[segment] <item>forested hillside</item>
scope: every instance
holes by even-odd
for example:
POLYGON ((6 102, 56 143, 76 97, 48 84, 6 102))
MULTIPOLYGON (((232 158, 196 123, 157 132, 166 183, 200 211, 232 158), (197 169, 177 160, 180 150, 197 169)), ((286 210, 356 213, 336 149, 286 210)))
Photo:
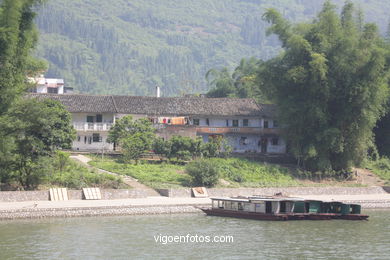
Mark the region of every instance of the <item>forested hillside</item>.
MULTIPOLYGON (((265 32, 268 26, 261 18, 266 8, 273 7, 279 10, 289 21, 300 21, 312 19, 321 8, 323 1, 301 0, 200 0, 194 1, 172 0, 117 0, 113 1, 91 0, 50 0, 39 11, 37 22, 40 32, 40 38, 37 54, 48 61, 49 65, 48 77, 60 77, 65 79, 67 85, 74 87, 75 91, 83 93, 149 95, 153 94, 155 85, 160 85, 164 96, 175 96, 187 93, 199 93, 208 91, 205 76, 206 72, 211 68, 226 67, 233 68, 237 66, 241 58, 254 56, 263 59, 274 57, 280 50, 277 37, 266 37, 265 32)), ((390 1, 370 0, 353 1, 361 6, 367 21, 375 21, 385 33, 390 14, 390 1)), ((334 0, 339 7, 343 4, 343 0, 334 0)))

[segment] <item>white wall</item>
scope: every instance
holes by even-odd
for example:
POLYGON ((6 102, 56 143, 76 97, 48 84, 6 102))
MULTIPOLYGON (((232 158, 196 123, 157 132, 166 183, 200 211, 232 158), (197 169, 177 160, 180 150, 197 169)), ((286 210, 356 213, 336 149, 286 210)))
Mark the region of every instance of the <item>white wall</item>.
POLYGON ((86 123, 87 121, 87 116, 94 116, 96 120, 96 115, 99 114, 103 115, 102 116, 102 122, 105 123, 113 123, 114 119, 114 113, 72 113, 72 121, 75 123, 86 123))
POLYGON ((37 89, 37 93, 47 93, 47 88, 44 86, 37 86, 36 89, 37 89))
POLYGON ((278 137, 279 143, 278 141, 278 145, 272 145, 272 138, 268 138, 268 142, 267 151, 269 153, 286 153, 286 144, 284 139, 280 137, 278 137))
POLYGON ((104 149, 104 151, 113 150, 113 144, 107 143, 107 139, 108 135, 107 133, 99 133, 102 138, 102 142, 93 142, 92 138, 93 134, 93 132, 78 132, 76 138, 77 139, 73 141, 72 148, 74 150, 86 151, 91 150, 97 150, 102 151, 100 150, 104 149))

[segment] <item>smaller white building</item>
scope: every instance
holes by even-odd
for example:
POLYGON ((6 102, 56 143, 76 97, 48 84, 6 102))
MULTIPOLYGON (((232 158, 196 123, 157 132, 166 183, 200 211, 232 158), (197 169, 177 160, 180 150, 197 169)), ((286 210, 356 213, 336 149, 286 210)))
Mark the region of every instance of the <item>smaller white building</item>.
POLYGON ((31 90, 31 92, 36 93, 46 93, 57 94, 72 93, 74 88, 66 87, 65 88, 64 79, 50 78, 45 78, 44 75, 40 75, 39 77, 29 78, 30 82, 35 85, 31 90))

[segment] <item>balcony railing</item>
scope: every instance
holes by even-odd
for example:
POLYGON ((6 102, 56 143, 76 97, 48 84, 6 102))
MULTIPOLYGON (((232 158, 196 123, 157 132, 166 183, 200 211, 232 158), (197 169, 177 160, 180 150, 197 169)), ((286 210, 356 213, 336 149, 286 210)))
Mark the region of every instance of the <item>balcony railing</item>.
POLYGON ((111 123, 74 123, 73 125, 76 130, 83 131, 109 131, 111 128, 113 124, 111 123))

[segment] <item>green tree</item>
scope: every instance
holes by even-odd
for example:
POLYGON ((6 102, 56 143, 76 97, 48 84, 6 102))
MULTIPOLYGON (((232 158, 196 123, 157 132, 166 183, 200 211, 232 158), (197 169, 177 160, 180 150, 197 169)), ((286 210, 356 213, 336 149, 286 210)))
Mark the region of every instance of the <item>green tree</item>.
POLYGON ((31 52, 37 41, 37 34, 33 23, 35 15, 34 8, 43 1, 39 0, 2 0, 0 7, 0 95, 0 116, 6 112, 13 102, 27 87, 26 76, 36 70, 41 70, 44 65, 30 56, 31 52))
POLYGON ((120 138, 120 143, 124 157, 126 161, 130 162, 135 159, 136 164, 137 164, 140 157, 146 152, 150 150, 152 146, 153 140, 150 135, 146 134, 142 132, 138 132, 121 139, 120 138))
POLYGON ((153 145, 153 149, 156 154, 162 155, 168 158, 171 150, 171 142, 167 141, 166 141, 162 138, 156 138, 154 143, 153 145))
POLYGON ((248 98, 254 98, 260 103, 270 103, 263 93, 263 89, 259 87, 263 83, 258 75, 258 71, 264 66, 264 62, 254 57, 247 59, 243 58, 232 74, 227 68, 223 68, 220 70, 216 69, 212 69, 207 72, 206 77, 210 89, 206 96, 217 98, 227 97, 248 98))
POLYGON ((152 125, 152 124, 148 119, 144 118, 133 120, 132 116, 128 115, 118 120, 110 131, 107 141, 109 142, 118 144, 122 148, 124 157, 127 161, 134 160, 137 162, 141 155, 146 152, 152 149, 152 147, 155 137, 155 130, 152 125))
POLYGON ((388 83, 389 67, 386 60, 388 53, 384 46, 383 40, 374 24, 357 25, 352 2, 347 1, 339 17, 336 12, 335 7, 330 1, 326 1, 321 12, 313 22, 294 26, 284 19, 276 10, 270 9, 263 15, 264 19, 272 24, 267 33, 278 35, 285 52, 268 62, 258 75, 264 80, 263 88, 279 107, 281 119, 287 127, 285 132, 292 152, 298 160, 299 164, 313 170, 332 170, 343 171, 354 165, 358 165, 366 155, 368 147, 372 146, 372 129, 384 110, 384 105, 388 95, 388 83))
POLYGON ((236 90, 234 85, 234 81, 231 75, 231 74, 227 68, 222 68, 221 70, 215 69, 210 69, 206 74, 206 79, 208 83, 208 84, 211 89, 207 94, 208 97, 216 98, 221 97, 235 97, 236 95, 236 90))
POLYGON ((390 110, 388 110, 387 114, 380 120, 378 121, 376 126, 374 130, 375 136, 375 140, 378 151, 381 156, 385 156, 390 157, 390 110))
POLYGON ((189 160, 196 157, 201 155, 202 149, 202 142, 201 138, 193 138, 181 136, 174 136, 168 141, 170 144, 170 149, 169 156, 167 157, 171 158, 176 157, 176 159, 181 160, 189 160))
POLYGON ((43 176, 46 163, 44 157, 53 156, 56 149, 70 148, 75 136, 75 131, 71 123, 71 118, 70 114, 61 103, 49 99, 41 101, 34 99, 23 99, 13 105, 5 116, 3 116, 0 122, 0 127, 3 135, 7 137, 6 141, 9 146, 7 162, 0 160, 0 168, 5 168, 14 173, 14 178, 26 189, 34 188, 40 181, 43 176))
POLYGON ((186 166, 186 170, 187 172, 191 177, 191 178, 193 185, 198 186, 202 186, 211 187, 215 186, 218 182, 219 178, 219 174, 217 166, 212 162, 210 160, 202 159, 200 160, 196 160, 191 162, 186 166))

